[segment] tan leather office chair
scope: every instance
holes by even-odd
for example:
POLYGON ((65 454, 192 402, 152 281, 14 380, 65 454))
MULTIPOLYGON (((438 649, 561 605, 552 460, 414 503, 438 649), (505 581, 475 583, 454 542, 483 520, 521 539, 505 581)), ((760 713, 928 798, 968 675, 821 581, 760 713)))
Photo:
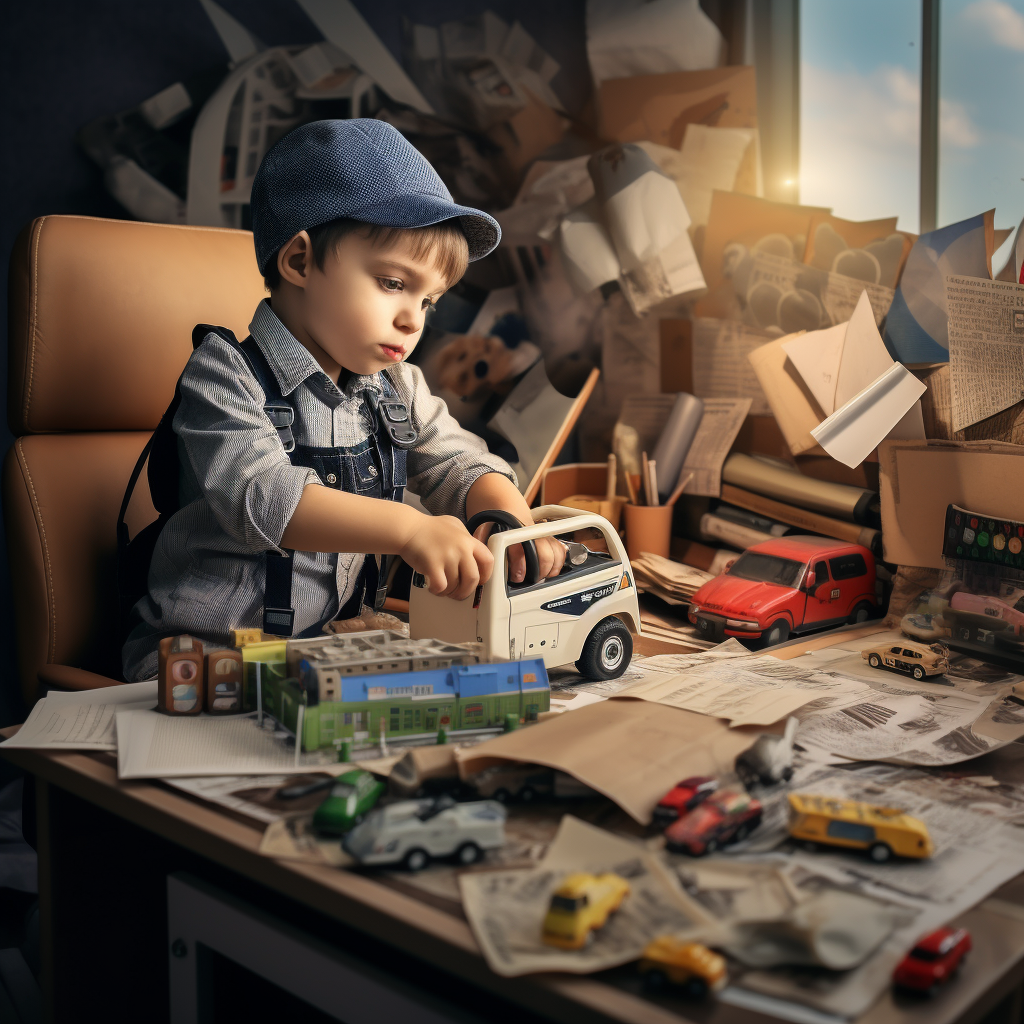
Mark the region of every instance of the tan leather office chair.
MULTIPOLYGON (((16 440, 3 463, 2 496, 12 584, 20 683, 27 703, 34 702, 39 683, 77 689, 123 681, 119 650, 115 526, 120 503, 133 466, 173 395, 174 385, 190 353, 192 327, 203 322, 227 326, 244 339, 254 308, 265 294, 249 232, 107 220, 73 216, 37 218, 18 237, 10 264, 8 422, 16 440)), ((132 534, 155 517, 143 472, 127 519, 132 534)))

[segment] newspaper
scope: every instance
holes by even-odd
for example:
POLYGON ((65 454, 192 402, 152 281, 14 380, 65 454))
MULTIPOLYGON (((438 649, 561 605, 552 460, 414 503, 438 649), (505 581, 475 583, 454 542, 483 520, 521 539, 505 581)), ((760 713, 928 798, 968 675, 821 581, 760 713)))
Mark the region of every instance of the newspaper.
POLYGON ((719 496, 721 489, 721 474, 723 465, 751 407, 751 398, 709 398, 704 400, 704 411, 700 426, 688 452, 680 476, 682 480, 692 472, 694 477, 686 489, 687 495, 708 496, 719 496))
POLYGON ((741 664, 732 658, 713 661, 705 654, 684 656, 659 656, 675 659, 684 669, 664 678, 647 679, 624 690, 617 696, 640 698, 729 720, 733 726, 748 725, 767 725, 780 721, 807 704, 848 703, 858 697, 866 701, 871 695, 870 687, 835 675, 801 667, 794 661, 783 661, 767 655, 743 660, 741 664))
POLYGON ((277 798, 277 792, 284 787, 300 786, 324 779, 352 768, 351 764, 338 764, 330 771, 301 776, 277 774, 257 776, 245 775, 211 776, 165 779, 166 784, 194 796, 242 814, 257 821, 270 824, 296 812, 314 810, 325 798, 325 790, 317 790, 305 797, 283 800, 277 798))
POLYGON ((744 320, 755 327, 781 329, 783 333, 823 328, 850 320, 862 292, 867 292, 877 326, 885 317, 894 297, 894 289, 812 267, 795 260, 763 251, 753 251, 738 261, 732 272, 733 286, 744 312, 744 320))
POLYGON ((677 886, 666 866, 640 844, 615 836, 567 814, 545 858, 533 869, 465 873, 459 878, 464 910, 489 967, 504 978, 542 971, 590 973, 639 959, 647 942, 665 932, 696 940, 708 938, 717 928, 711 916, 677 886), (631 890, 603 927, 594 931, 592 941, 581 950, 566 950, 546 945, 541 940, 543 922, 553 893, 568 874, 577 872, 616 873, 628 882, 631 890))
POLYGON ((312 815, 307 813, 288 816, 271 823, 264 833, 258 851, 262 855, 276 858, 337 867, 350 867, 356 865, 356 861, 344 851, 337 836, 330 838, 318 835, 312 826, 312 815))
POLYGON ((1 744, 12 748, 106 750, 112 751, 117 748, 114 726, 114 717, 117 711, 154 708, 157 700, 157 680, 72 692, 51 691, 37 702, 16 735, 1 744))
MULTIPOLYGON (((902 923, 866 963, 852 971, 831 975, 797 969, 746 972, 737 983, 745 989, 804 1004, 847 1019, 863 1013, 891 983, 892 969, 918 937, 964 912, 1018 873, 1024 852, 1024 830, 1007 823, 1011 816, 1019 816, 1024 807, 1015 785, 999 783, 1000 802, 985 802, 992 787, 968 784, 965 779, 895 765, 867 764, 844 768, 825 768, 811 765, 798 772, 790 788, 897 806, 925 821, 936 844, 936 854, 927 861, 875 864, 861 855, 822 851, 810 855, 794 849, 787 857, 797 885, 800 871, 831 877, 832 883, 850 891, 899 905, 907 910, 902 923)), ((998 781, 1003 776, 1002 763, 1009 765, 1009 780, 1020 780, 1020 755, 1008 748, 989 757, 986 764, 998 781)), ((777 842, 785 838, 785 813, 773 814, 769 799, 758 842, 777 842)))
POLYGON ((750 352, 772 339, 773 333, 733 321, 700 317, 693 319, 693 393, 702 399, 743 397, 751 399, 750 415, 771 416, 772 411, 756 374, 748 358, 750 352))
POLYGON ((945 297, 948 314, 950 377, 953 431, 960 430, 1002 411, 1024 399, 1024 286, 1012 283, 948 274, 945 278, 945 297))
POLYGON ((648 552, 641 552, 640 558, 630 561, 638 590, 652 592, 670 604, 687 604, 694 593, 707 582, 714 578, 712 574, 676 561, 648 552))

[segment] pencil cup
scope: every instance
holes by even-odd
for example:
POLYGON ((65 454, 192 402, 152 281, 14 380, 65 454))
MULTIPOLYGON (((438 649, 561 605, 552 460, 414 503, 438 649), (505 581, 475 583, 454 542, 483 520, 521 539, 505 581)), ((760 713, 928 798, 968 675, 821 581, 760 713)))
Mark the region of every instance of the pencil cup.
POLYGON ((669 558, 672 520, 674 506, 647 506, 627 504, 624 508, 627 552, 630 560, 637 559, 643 551, 669 558))

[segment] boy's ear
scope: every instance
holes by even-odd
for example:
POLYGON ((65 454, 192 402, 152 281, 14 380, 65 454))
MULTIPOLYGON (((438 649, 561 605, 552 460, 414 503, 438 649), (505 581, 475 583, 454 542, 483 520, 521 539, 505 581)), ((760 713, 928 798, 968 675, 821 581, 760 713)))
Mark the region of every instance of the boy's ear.
POLYGON ((279 251, 276 258, 279 272, 283 281, 287 281, 297 287, 304 288, 307 282, 313 266, 313 260, 311 240, 307 232, 303 230, 294 235, 279 251))

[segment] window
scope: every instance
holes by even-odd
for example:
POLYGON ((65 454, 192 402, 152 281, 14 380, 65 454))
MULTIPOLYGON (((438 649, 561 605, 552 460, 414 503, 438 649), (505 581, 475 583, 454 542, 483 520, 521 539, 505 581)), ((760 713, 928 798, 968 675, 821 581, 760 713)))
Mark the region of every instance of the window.
POLYGON ((820 561, 814 564, 815 582, 816 587, 829 582, 828 564, 824 561, 820 561))
POLYGON ((921 0, 800 0, 800 155, 799 200, 802 204, 832 207, 835 216, 851 220, 871 220, 897 215, 899 229, 917 232, 919 219, 919 135, 922 19, 921 0))
POLYGON ((865 575, 867 571, 866 563, 860 554, 853 553, 828 560, 833 580, 839 581, 865 575))
POLYGON ((903 656, 906 657, 920 659, 921 655, 913 650, 907 649, 903 649, 903 656))
POLYGON ((827 829, 827 835, 832 838, 858 842, 869 843, 875 839, 875 831, 873 827, 856 823, 839 820, 834 820, 829 822, 827 829))
MULTIPOLYGON (((1016 227, 1024 215, 1024 184, 1020 181, 1024 164, 1024 114, 1018 101, 1024 65, 1024 0, 940 0, 939 41, 938 225, 953 223, 996 207, 996 227, 1016 227)), ((1012 236, 993 258, 993 273, 998 273, 1010 254, 1012 236)))
POLYGON ((733 565, 727 570, 727 574, 754 581, 774 583, 789 587, 795 587, 804 567, 803 563, 779 557, 747 551, 739 557, 733 565))

